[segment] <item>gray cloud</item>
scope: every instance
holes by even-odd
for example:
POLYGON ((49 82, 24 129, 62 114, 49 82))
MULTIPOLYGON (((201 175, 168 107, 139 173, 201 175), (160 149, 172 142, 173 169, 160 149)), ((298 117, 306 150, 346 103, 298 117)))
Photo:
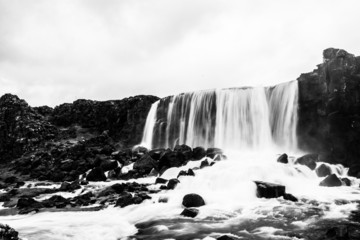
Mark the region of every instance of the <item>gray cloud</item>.
POLYGON ((124 1, 106 0, 0 0, 0 94, 12 92, 27 100, 32 105, 55 105, 64 102, 70 102, 78 98, 104 99, 118 99, 138 94, 149 94, 164 96, 181 92, 203 89, 249 85, 269 85, 294 79, 302 72, 311 71, 321 60, 321 51, 328 47, 341 47, 359 56, 360 34, 357 30, 360 19, 357 10, 360 5, 357 0, 351 0, 341 3, 332 0, 304 1, 273 0, 219 1, 212 0, 196 1, 124 1))

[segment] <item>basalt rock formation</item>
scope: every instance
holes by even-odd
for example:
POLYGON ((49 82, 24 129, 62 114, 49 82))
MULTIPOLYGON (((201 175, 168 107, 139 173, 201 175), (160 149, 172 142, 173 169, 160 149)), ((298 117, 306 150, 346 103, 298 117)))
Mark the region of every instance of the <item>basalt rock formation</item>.
MULTIPOLYGON (((55 107, 55 109, 45 106, 32 108, 25 101, 14 95, 10 94, 5 94, 0 99, 0 162, 8 162, 25 154, 35 151, 46 143, 54 143, 69 139, 86 140, 91 137, 97 137, 105 131, 107 135, 123 147, 128 147, 138 143, 141 139, 146 117, 152 103, 159 98, 152 96, 138 96, 112 101, 104 101, 78 100, 69 104, 68 103, 55 107)), ((112 152, 113 148, 108 150, 112 152)))
POLYGON ((350 168, 350 175, 359 176, 360 172, 360 107, 360 57, 356 57, 352 54, 340 49, 329 48, 323 51, 323 63, 318 65, 316 69, 312 72, 303 74, 298 78, 299 88, 299 109, 298 136, 300 148, 312 152, 320 153, 321 161, 325 161, 333 163, 340 163, 350 168))

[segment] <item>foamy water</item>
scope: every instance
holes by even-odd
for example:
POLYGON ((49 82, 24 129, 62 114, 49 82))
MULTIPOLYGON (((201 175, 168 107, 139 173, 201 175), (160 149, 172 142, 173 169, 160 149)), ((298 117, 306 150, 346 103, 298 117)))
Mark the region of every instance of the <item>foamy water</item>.
MULTIPOLYGON (((169 232, 176 238, 189 231, 195 232, 200 230, 199 237, 205 233, 209 236, 244 224, 253 221, 260 226, 246 234, 266 238, 277 226, 261 226, 259 219, 266 219, 274 217, 279 214, 278 220, 286 221, 292 229, 302 228, 308 224, 319 219, 346 218, 352 210, 356 209, 357 204, 351 201, 359 200, 360 192, 357 187, 359 180, 353 179, 353 187, 320 187, 319 183, 323 178, 317 177, 315 172, 302 165, 276 163, 277 155, 269 152, 259 154, 249 153, 229 152, 227 160, 216 162, 214 166, 201 169, 195 171, 196 176, 180 176, 180 183, 175 190, 163 191, 157 194, 152 194, 152 199, 144 201, 141 205, 133 205, 123 208, 111 207, 95 212, 59 212, 53 213, 47 212, 35 214, 0 217, 0 222, 8 224, 18 230, 24 239, 110 239, 119 239, 136 234, 138 230, 134 225, 155 221, 152 231, 153 236, 161 240, 164 234, 169 232), (287 192, 292 194, 299 199, 298 204, 281 199, 260 199, 256 197, 256 186, 254 180, 266 181, 285 185, 287 192), (183 195, 196 192, 204 198, 206 205, 199 208, 200 212, 195 220, 179 216, 183 209, 182 202, 183 195), (159 203, 158 198, 168 198, 168 203, 159 203), (335 200, 347 200, 343 205, 335 204, 335 200), (170 229, 173 225, 179 228, 175 233, 170 229), (316 208, 316 214, 310 211, 310 209, 316 208), (174 221, 171 226, 167 225, 174 221)), ((176 176, 180 170, 199 166, 201 161, 191 161, 187 166, 170 169, 161 176, 169 178, 176 176)), ((90 183, 89 189, 98 189, 121 181, 90 183)), ((155 177, 139 179, 140 183, 154 183, 155 177)), ((339 173, 346 175, 346 169, 337 166, 333 169, 339 173)), ((241 228, 237 232, 242 231, 247 227, 241 228)))

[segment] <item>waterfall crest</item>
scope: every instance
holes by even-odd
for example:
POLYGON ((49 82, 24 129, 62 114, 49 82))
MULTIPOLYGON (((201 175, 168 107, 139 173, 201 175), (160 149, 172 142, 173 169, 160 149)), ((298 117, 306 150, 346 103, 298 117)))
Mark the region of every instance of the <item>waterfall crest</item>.
POLYGON ((295 150, 297 146, 296 133, 298 97, 298 84, 296 80, 271 87, 239 88, 201 91, 181 94, 162 99, 153 104, 148 115, 141 145, 151 148, 171 148, 178 144, 184 144, 194 147, 198 146, 209 147, 219 147, 225 149, 254 149, 280 147, 290 150, 295 150))

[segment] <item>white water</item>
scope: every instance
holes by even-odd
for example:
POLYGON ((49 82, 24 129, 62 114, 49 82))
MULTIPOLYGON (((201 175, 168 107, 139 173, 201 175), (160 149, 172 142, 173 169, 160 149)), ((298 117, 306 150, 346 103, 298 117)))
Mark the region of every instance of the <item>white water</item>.
POLYGON ((199 146, 208 147, 219 147, 225 149, 272 149, 276 147, 295 150, 297 145, 296 134, 298 90, 297 81, 281 84, 271 88, 242 88, 202 91, 177 95, 168 100, 161 100, 153 105, 147 119, 142 145, 152 148, 165 147, 173 147, 177 144, 186 144, 193 147, 199 146), (156 111, 161 105, 163 113, 156 111))
MULTIPOLYGON (((136 234, 138 230, 134 224, 155 221, 150 227, 154 239, 195 239, 184 234, 195 233, 198 239, 215 239, 220 235, 227 233, 253 239, 293 239, 285 236, 275 236, 283 232, 305 228, 309 224, 325 219, 345 218, 356 206, 355 200, 359 199, 360 193, 358 186, 359 180, 352 178, 352 187, 345 186, 332 188, 318 186, 322 178, 317 177, 316 173, 305 166, 294 164, 294 158, 287 164, 276 163, 277 155, 284 152, 296 152, 297 90, 297 81, 270 88, 231 89, 182 94, 174 97, 167 102, 158 101, 152 106, 147 119, 142 145, 154 147, 166 147, 181 143, 185 143, 192 146, 216 146, 225 149, 228 160, 217 162, 211 167, 195 170, 196 177, 181 176, 179 185, 173 190, 152 194, 152 198, 139 205, 132 205, 121 209, 112 207, 96 212, 41 213, 32 215, 0 217, 0 222, 8 224, 18 230, 22 236, 30 240, 55 239, 74 239, 78 240, 93 239, 126 239, 126 236, 136 234), (256 186, 253 180, 259 180, 286 185, 286 191, 297 197, 300 201, 295 203, 281 199, 260 199, 256 197, 256 186), (199 208, 200 214, 193 220, 179 215, 183 208, 181 203, 184 195, 190 193, 198 193, 204 198, 206 205, 199 208), (159 198, 168 199, 168 203, 158 203, 159 198), (344 204, 335 204, 335 200, 345 200, 344 204)), ((169 169, 161 176, 168 179, 177 177, 179 170, 200 167, 201 161, 189 161, 187 166, 169 169)), ((120 181, 113 181, 104 183, 92 183, 86 187, 93 191, 120 181)), ((348 171, 339 165, 331 167, 332 172, 345 177, 348 171)), ((154 183, 155 177, 136 180, 142 183, 154 183)), ((160 185, 152 185, 150 189, 158 189, 160 185)))

